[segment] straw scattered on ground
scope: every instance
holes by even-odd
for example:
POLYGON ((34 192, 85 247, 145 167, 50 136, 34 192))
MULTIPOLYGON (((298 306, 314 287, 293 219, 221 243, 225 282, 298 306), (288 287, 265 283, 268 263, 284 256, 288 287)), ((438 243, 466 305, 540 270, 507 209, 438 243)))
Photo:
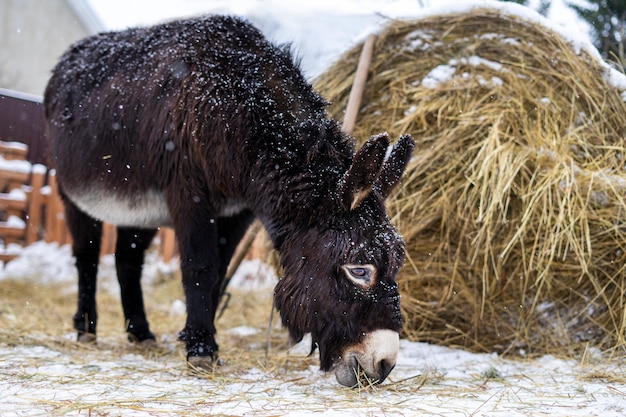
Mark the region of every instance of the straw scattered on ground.
MULTIPOLYGON (((623 415, 626 386, 624 365, 610 362, 593 350, 579 362, 548 357, 535 361, 505 359, 494 354, 478 354, 403 340, 397 366, 383 385, 348 389, 336 383, 334 376, 319 373, 317 355, 309 356, 307 343, 289 349, 286 334, 276 323, 271 330, 271 350, 266 355, 266 338, 271 307, 271 287, 248 290, 232 288, 233 298, 217 325, 223 363, 212 371, 193 372, 184 364, 184 348, 175 339, 185 319, 179 308, 182 294, 177 271, 144 278, 147 312, 158 341, 156 346, 142 347, 129 343, 123 332, 123 320, 111 256, 103 258, 98 299, 100 316, 98 344, 77 344, 71 322, 75 301, 75 277, 71 270, 62 282, 42 280, 43 270, 27 276, 0 279, 0 414, 27 416, 239 416, 244 415, 267 416, 309 415, 342 416, 386 415, 461 416, 485 414, 510 417, 543 414, 615 417, 623 415)), ((50 247, 51 257, 71 265, 71 261, 50 247)), ((152 269, 154 258, 149 255, 147 266, 152 269)))

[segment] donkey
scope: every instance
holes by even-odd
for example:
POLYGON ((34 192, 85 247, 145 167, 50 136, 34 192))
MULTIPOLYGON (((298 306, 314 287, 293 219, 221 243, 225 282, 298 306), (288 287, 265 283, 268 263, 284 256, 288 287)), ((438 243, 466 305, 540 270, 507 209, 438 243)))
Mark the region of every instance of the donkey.
POLYGON ((396 364, 402 320, 396 275, 404 262, 404 243, 386 215, 384 201, 399 182, 415 144, 408 134, 390 148, 387 134, 374 135, 355 153, 355 143, 326 112, 327 104, 304 78, 288 47, 274 45, 246 20, 225 16, 208 16, 91 36, 72 45, 56 66, 45 91, 44 102, 52 164, 56 169, 78 273, 78 309, 72 320, 80 341, 95 340, 97 321, 95 296, 102 221, 116 225, 118 234, 115 251, 116 268, 129 339, 139 342, 155 341, 145 314, 140 281, 145 251, 160 225, 174 228, 178 243, 188 318, 178 338, 185 342, 188 363, 209 368, 217 358, 215 314, 227 266, 240 239, 255 217, 261 220, 281 258, 284 275, 274 290, 275 305, 294 342, 310 332, 313 341, 312 354, 318 347, 322 371, 334 371, 340 385, 355 386, 362 371, 371 381, 382 382, 396 364))

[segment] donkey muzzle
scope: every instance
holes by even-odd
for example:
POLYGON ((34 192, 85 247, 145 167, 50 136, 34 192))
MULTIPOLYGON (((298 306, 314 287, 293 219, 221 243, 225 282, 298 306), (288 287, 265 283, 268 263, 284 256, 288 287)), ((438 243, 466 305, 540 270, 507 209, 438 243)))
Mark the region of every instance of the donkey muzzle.
POLYGON ((350 346, 344 350, 341 361, 336 365, 335 372, 337 381, 342 385, 349 387, 355 387, 359 385, 363 385, 378 384, 383 382, 395 366, 399 349, 399 334, 391 330, 377 330, 367 334, 361 343, 350 346))

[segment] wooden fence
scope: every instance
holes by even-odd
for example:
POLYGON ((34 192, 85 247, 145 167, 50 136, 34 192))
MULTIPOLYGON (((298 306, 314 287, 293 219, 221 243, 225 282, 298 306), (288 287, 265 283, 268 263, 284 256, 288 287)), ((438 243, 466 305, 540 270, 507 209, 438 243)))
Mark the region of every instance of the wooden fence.
MULTIPOLYGON (((70 243, 71 239, 65 224, 63 205, 58 193, 54 170, 50 170, 44 165, 27 162, 28 147, 20 142, 0 142, 0 238, 3 244, 0 254, 0 260, 7 262, 14 258, 18 252, 13 249, 14 245, 25 246, 40 240, 62 244, 70 243)), ((170 229, 162 228, 158 234, 159 249, 163 259, 166 263, 176 255, 175 233, 170 229)), ((113 253, 115 248, 116 230, 114 226, 104 223, 101 250, 102 254, 113 253)))

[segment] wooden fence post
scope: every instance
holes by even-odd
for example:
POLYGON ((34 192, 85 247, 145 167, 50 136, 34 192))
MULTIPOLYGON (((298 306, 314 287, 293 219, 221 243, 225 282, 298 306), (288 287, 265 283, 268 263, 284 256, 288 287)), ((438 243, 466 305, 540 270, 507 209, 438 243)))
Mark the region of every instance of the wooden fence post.
POLYGON ((42 227, 43 196, 41 192, 44 185, 46 172, 46 167, 42 165, 34 165, 31 178, 31 189, 28 206, 26 223, 27 223, 25 242, 26 246, 38 240, 39 240, 42 227))
POLYGON ((48 203, 46 211, 45 236, 45 242, 57 242, 61 245, 66 243, 70 243, 70 237, 66 230, 65 224, 63 204, 59 196, 55 170, 49 170, 49 180, 50 194, 48 197, 48 203))
POLYGON ((159 233, 160 243, 160 248, 163 262, 167 263, 171 261, 177 251, 177 247, 175 234, 173 230, 169 228, 161 228, 159 233))

